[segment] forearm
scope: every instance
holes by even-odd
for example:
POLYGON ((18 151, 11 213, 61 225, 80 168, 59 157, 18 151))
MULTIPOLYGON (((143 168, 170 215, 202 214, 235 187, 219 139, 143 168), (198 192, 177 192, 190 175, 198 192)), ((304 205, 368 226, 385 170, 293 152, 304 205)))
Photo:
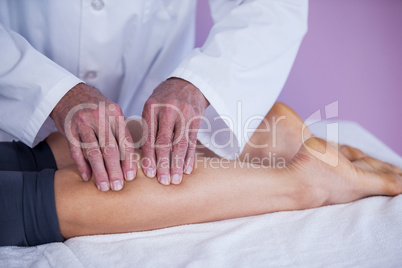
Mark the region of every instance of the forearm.
MULTIPOLYGON (((233 126, 241 126, 242 131, 247 128, 252 129, 257 128, 259 123, 258 115, 265 115, 273 105, 284 85, 292 66, 303 37, 307 30, 307 0, 293 1, 282 0, 278 1, 254 0, 237 1, 218 0, 210 1, 212 16, 215 22, 204 45, 200 48, 196 48, 190 53, 186 57, 170 76, 181 78, 196 86, 210 103, 213 109, 207 110, 208 118, 214 118, 214 122, 209 125, 211 134, 226 125, 237 137, 239 144, 237 153, 241 153, 242 147, 247 141, 244 135, 236 135, 240 131, 233 126), (230 118, 230 125, 227 120, 217 118, 222 115, 226 118, 230 118), (240 109, 243 116, 237 116, 240 109)), ((211 146, 211 150, 220 155, 227 157, 234 158, 234 149, 228 150, 211 146)), ((203 144, 210 143, 210 134, 200 130, 197 137, 203 144)))
POLYGON ((288 175, 285 169, 277 169, 253 168, 251 164, 243 163, 243 167, 234 162, 224 164, 229 168, 214 168, 207 160, 199 158, 198 161, 206 161, 204 165, 199 162, 192 175, 185 178, 180 186, 173 186, 167 187, 159 184, 156 179, 146 178, 140 168, 136 180, 128 182, 121 192, 110 192, 104 193, 97 191, 93 184, 82 182, 77 172, 73 167, 56 172, 55 181, 55 192, 57 212, 62 235, 66 238, 84 235, 115 233, 150 230, 172 226, 186 224, 212 221, 279 211, 303 209, 313 206, 308 199, 300 200, 301 195, 313 198, 304 191, 300 183, 288 175))
POLYGON ((0 117, 0 128, 17 138, 26 144, 32 146, 39 130, 50 113, 52 109, 66 92, 81 81, 68 71, 49 59, 34 48, 22 36, 17 33, 7 29, 0 24, 0 45, 1 49, 0 80, 0 106, 2 110, 0 117))

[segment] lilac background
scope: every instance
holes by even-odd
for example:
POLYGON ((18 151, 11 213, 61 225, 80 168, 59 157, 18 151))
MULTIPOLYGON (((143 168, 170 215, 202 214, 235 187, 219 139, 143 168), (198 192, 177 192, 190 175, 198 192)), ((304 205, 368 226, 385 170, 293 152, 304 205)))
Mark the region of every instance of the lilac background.
MULTIPOLYGON (((323 110, 326 105, 339 100, 339 119, 351 120, 357 122, 378 137, 402 156, 401 132, 402 100, 402 0, 310 0, 309 15, 309 31, 302 44, 294 66, 279 100, 288 104, 298 112, 304 119, 319 109, 323 110)), ((202 45, 212 24, 206 0, 198 0, 197 33, 196 45, 202 45)))

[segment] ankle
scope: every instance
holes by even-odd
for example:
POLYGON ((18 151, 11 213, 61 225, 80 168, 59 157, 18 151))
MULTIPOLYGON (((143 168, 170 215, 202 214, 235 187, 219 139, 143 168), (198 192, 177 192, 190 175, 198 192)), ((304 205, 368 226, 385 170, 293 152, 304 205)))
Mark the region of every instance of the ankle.
POLYGON ((312 155, 310 151, 315 150, 320 151, 325 144, 319 139, 315 138, 311 138, 306 141, 305 145, 301 147, 299 151, 292 160, 287 165, 286 170, 291 179, 297 180, 299 185, 298 188, 297 197, 304 209, 320 207, 324 205, 328 205, 330 200, 330 190, 328 187, 327 181, 323 178, 330 175, 325 172, 327 164, 322 162, 312 155), (309 150, 305 147, 311 148, 309 150))
POLYGON ((317 180, 312 179, 314 175, 314 170, 309 170, 313 172, 305 172, 304 170, 296 169, 289 167, 289 165, 286 171, 292 180, 297 180, 297 187, 294 194, 296 200, 299 205, 299 209, 307 209, 320 207, 328 204, 329 196, 329 192, 325 186, 320 184, 316 183, 317 180))

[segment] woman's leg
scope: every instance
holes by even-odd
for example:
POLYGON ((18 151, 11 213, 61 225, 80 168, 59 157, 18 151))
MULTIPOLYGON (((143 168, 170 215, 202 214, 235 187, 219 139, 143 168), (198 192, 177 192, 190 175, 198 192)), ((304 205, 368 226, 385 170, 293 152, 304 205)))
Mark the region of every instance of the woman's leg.
POLYGON ((140 169, 135 180, 131 182, 126 182, 125 187, 119 192, 101 192, 97 190, 92 181, 88 183, 82 182, 74 167, 56 171, 55 182, 55 193, 57 213, 61 232, 65 238, 82 235, 112 233, 149 230, 184 224, 210 221, 252 215, 281 210, 303 209, 314 206, 313 200, 301 200, 300 190, 303 186, 296 180, 289 177, 284 170, 269 170, 253 167, 249 163, 239 166, 237 162, 224 161, 220 163, 211 159, 200 158, 196 168, 180 185, 163 186, 155 179, 148 179, 140 169))
MULTIPOLYGON (((303 142, 312 136, 308 128, 303 128, 304 121, 288 106, 282 103, 276 102, 259 126, 257 130, 251 137, 237 160, 243 162, 257 158, 262 159, 268 155, 274 156, 278 159, 284 159, 287 163, 293 158, 299 149, 303 142)), ((68 148, 68 144, 64 136, 58 132, 54 132, 46 140, 54 153, 55 159, 58 169, 74 164, 74 162, 70 155, 68 148)), ((136 141, 141 139, 142 134, 138 132, 139 126, 135 121, 130 121, 128 126, 133 135, 133 139, 136 141)), ((199 143, 197 153, 209 157, 219 157, 199 143)))
POLYGON ((71 157, 70 152, 66 138, 59 132, 54 132, 49 135, 45 140, 51 149, 53 153, 55 163, 56 161, 57 169, 62 169, 69 166, 74 164, 74 160, 71 157))
MULTIPOLYGON (((44 169, 56 169, 56 164, 53 156, 48 144, 45 142, 41 142, 33 148, 31 148, 21 142, 11 141, 13 142, 0 142, 0 171, 18 171, 22 172, 33 171, 40 171, 44 169)), ((60 140, 56 143, 61 144, 63 140, 60 140)))
MULTIPOLYGON (((302 122, 291 109, 283 105, 276 105, 274 111, 267 115, 268 119, 285 115, 286 119, 277 124, 277 135, 276 146, 272 136, 256 134, 251 137, 255 144, 268 144, 280 156, 286 158, 287 164, 283 169, 268 169, 255 164, 199 157, 193 175, 185 177, 181 185, 167 187, 159 184, 156 179, 145 178, 140 168, 136 179, 132 182, 128 182, 121 193, 111 192, 103 193, 96 190, 93 183, 83 183, 73 166, 56 172, 55 181, 55 198, 61 232, 65 238, 82 235, 126 232, 148 230, 184 224, 210 221, 287 210, 293 210, 317 207, 323 205, 348 202, 371 195, 395 195, 402 192, 402 172, 398 168, 369 157, 357 150, 347 146, 340 147, 340 155, 335 147, 318 138, 310 138, 302 145, 301 132, 302 122), (301 146, 298 154, 294 157, 296 147, 301 146), (335 162, 339 164, 334 166, 327 165, 335 162)), ((250 146, 245 148, 245 153, 249 153, 256 157, 263 157, 268 151, 250 146)), ((62 159, 65 150, 60 146, 55 151, 56 163, 58 158, 62 159)), ((312 135, 306 130, 305 137, 312 135)))
MULTIPOLYGON (((260 162, 265 165, 279 166, 283 163, 287 163, 295 156, 303 142, 312 136, 312 135, 308 127, 304 127, 304 122, 295 111, 285 104, 278 102, 277 101, 265 117, 257 129, 250 138, 237 160, 243 162, 253 162, 253 160, 258 160, 255 162, 260 162)), ((198 144, 198 151, 208 157, 218 157, 215 154, 200 144, 198 144)))
POLYGON ((268 156, 276 158, 276 163, 283 159, 287 163, 295 156, 303 142, 310 138, 312 135, 308 127, 305 127, 303 121, 295 111, 285 104, 278 102, 276 102, 259 126, 257 130, 250 138, 238 159, 239 161, 243 161, 255 158, 263 159, 268 156))
POLYGON ((99 192, 92 183, 82 182, 75 168, 67 168, 56 172, 55 181, 55 199, 61 233, 66 238, 84 235, 114 233, 149 230, 184 224, 212 221, 279 211, 306 209, 326 205, 350 202, 370 195, 396 195, 402 193, 402 171, 377 160, 376 161, 360 159, 360 164, 356 165, 342 154, 338 155, 335 147, 318 138, 310 138, 285 169, 266 169, 249 163, 221 161, 221 167, 212 159, 200 158, 192 175, 187 176, 180 186, 163 186, 154 179, 145 178, 140 168, 136 180, 127 183, 121 192, 99 192), (325 163, 331 163, 339 157, 339 164, 334 167, 325 163))

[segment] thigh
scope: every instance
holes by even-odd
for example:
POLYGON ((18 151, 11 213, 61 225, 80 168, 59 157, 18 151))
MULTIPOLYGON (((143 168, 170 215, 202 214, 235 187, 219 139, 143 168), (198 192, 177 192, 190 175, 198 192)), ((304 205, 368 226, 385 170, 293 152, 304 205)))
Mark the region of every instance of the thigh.
POLYGON ((39 171, 48 168, 55 169, 57 168, 56 163, 54 157, 50 148, 46 142, 41 142, 33 148, 31 148, 21 142, 14 142, 0 142, 0 170, 9 171, 39 171))
POLYGON ((17 171, 0 171, 0 246, 20 245, 19 246, 27 245, 24 228, 23 215, 23 172, 17 171))
POLYGON ((54 197, 54 178, 55 170, 46 169, 39 172, 5 171, 0 171, 0 246, 33 246, 46 243, 63 241, 64 240, 60 233, 56 211, 54 197))
POLYGON ((0 142, 0 170, 8 170, 21 171, 22 169, 17 151, 16 143, 14 142, 0 142))

